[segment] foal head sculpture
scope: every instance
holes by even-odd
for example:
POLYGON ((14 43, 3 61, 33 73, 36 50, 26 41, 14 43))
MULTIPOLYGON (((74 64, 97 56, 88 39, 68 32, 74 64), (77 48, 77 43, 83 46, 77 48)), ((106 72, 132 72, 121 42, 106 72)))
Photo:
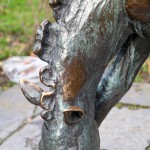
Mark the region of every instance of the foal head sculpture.
POLYGON ((111 109, 121 98, 128 90, 132 83, 139 69, 144 61, 148 56, 150 47, 148 38, 150 38, 149 26, 150 20, 149 14, 150 6, 150 1, 144 0, 140 2, 137 1, 121 0, 50 0, 50 5, 54 11, 54 16, 57 22, 52 24, 47 20, 43 21, 37 31, 34 47, 34 52, 41 59, 47 62, 47 66, 41 69, 40 74, 40 79, 42 83, 49 87, 49 91, 45 92, 38 86, 25 80, 20 80, 21 89, 26 97, 32 104, 40 106, 44 111, 40 114, 44 120, 42 131, 42 137, 39 146, 39 150, 99 150, 99 136, 98 127, 111 109), (138 9, 143 10, 144 13, 136 15, 138 9), (142 3, 143 8, 139 7, 142 3), (128 68, 130 72, 126 72, 128 68), (140 50, 142 48, 142 53, 140 50))

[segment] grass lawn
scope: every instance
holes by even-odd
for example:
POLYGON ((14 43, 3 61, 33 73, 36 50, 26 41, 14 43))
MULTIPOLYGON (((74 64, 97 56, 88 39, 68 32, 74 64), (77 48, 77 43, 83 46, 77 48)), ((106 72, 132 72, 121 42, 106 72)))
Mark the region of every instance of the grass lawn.
POLYGON ((28 46, 28 45, 30 41, 34 36, 36 29, 40 22, 47 18, 50 20, 52 20, 51 10, 48 7, 50 6, 46 6, 46 0, 1 0, 0 3, 0 61, 14 55, 24 55, 28 54, 31 50, 31 46, 28 46))
POLYGON ((15 83, 13 83, 7 79, 2 70, 1 65, 1 61, 2 61, 11 56, 20 55, 29 55, 32 50, 33 43, 34 37, 36 30, 39 25, 44 19, 48 19, 52 22, 54 22, 54 20, 52 17, 52 12, 48 4, 48 0, 0 0, 0 90, 4 90, 12 86, 15 83))

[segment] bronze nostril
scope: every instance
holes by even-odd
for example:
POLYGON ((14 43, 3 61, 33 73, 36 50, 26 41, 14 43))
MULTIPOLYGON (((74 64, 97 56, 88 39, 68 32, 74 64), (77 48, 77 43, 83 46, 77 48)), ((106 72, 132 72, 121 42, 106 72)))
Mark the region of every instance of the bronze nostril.
POLYGON ((80 122, 83 117, 84 112, 80 107, 76 106, 72 106, 64 110, 64 119, 67 124, 74 124, 80 122))

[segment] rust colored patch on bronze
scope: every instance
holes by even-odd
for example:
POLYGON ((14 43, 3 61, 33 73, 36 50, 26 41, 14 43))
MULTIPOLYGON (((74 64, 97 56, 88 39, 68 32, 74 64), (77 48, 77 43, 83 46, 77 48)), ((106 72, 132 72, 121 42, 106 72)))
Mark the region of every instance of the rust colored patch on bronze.
POLYGON ((63 91, 64 101, 67 101, 72 99, 76 97, 78 93, 83 86, 85 82, 86 78, 86 72, 84 66, 84 65, 79 58, 74 58, 70 64, 68 65, 66 62, 64 66, 65 66, 65 71, 63 75, 63 91))
POLYGON ((126 8, 129 14, 133 19, 146 23, 150 23, 150 0, 126 0, 126 8))

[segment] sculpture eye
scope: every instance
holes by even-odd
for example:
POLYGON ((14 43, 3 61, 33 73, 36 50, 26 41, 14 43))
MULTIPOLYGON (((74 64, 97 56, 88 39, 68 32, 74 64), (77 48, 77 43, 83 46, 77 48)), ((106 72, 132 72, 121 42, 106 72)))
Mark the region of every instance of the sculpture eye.
POLYGON ((84 113, 84 112, 80 107, 76 106, 72 106, 64 110, 64 119, 67 124, 74 124, 80 122, 82 120, 84 113))
POLYGON ((59 5, 60 4, 59 0, 50 0, 49 3, 49 4, 51 7, 55 7, 59 5))

